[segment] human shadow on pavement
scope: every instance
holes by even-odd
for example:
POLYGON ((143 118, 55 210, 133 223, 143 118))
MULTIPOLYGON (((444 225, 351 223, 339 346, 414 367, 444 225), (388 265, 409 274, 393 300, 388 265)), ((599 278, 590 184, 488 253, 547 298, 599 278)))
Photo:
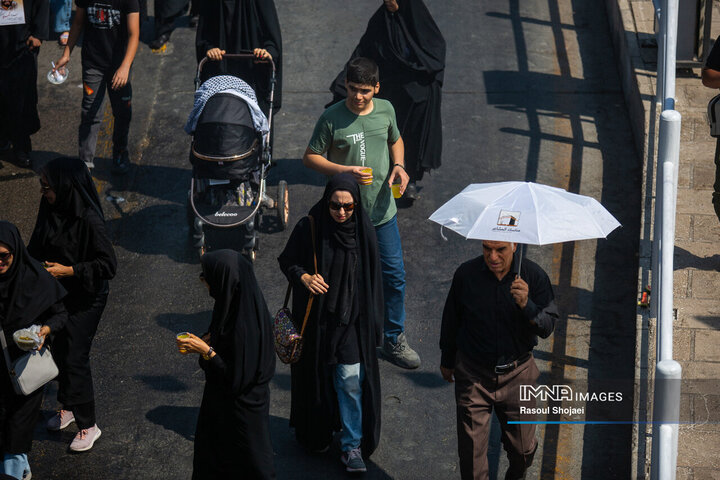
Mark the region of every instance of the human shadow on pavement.
POLYGON ((154 390, 165 392, 171 392, 176 393, 190 390, 189 386, 184 382, 173 376, 169 375, 135 375, 133 378, 142 382, 154 390))
POLYGON ((293 159, 283 158, 281 159, 273 159, 274 166, 267 172, 267 181, 268 187, 277 185, 280 180, 285 180, 290 185, 308 185, 324 187, 327 181, 325 176, 311 169, 304 166, 301 159, 297 158, 293 159))
POLYGON ((157 325, 166 329, 171 332, 176 333, 188 331, 191 332, 199 332, 207 328, 209 324, 211 316, 211 310, 187 314, 185 313, 173 313, 169 312, 160 314, 155 317, 155 321, 157 325))
POLYGON ((403 372, 404 376, 420 387, 427 388, 437 388, 444 387, 448 384, 441 376, 439 372, 407 371, 409 372, 403 372))
POLYGON ((179 203, 185 205, 192 175, 189 160, 186 168, 132 163, 129 172, 123 175, 112 174, 112 158, 99 157, 94 160, 95 167, 92 171, 93 178, 108 184, 106 195, 115 192, 133 192, 146 197, 179 203))
POLYGON ((674 248, 674 260, 673 264, 674 270, 681 270, 687 268, 691 268, 706 271, 720 271, 720 254, 716 254, 709 257, 700 257, 680 247, 676 246, 674 248))
POLYGON ((187 440, 194 441, 195 429, 200 408, 198 407, 162 405, 154 408, 146 413, 147 420, 166 429, 174 432, 180 435, 187 440))
POLYGON ((199 262, 197 252, 192 247, 189 240, 189 228, 187 220, 185 205, 173 204, 152 205, 108 221, 107 226, 116 244, 129 251, 144 255, 160 255, 165 256, 179 263, 194 264, 199 262), (161 242, 157 241, 161 237, 161 242))

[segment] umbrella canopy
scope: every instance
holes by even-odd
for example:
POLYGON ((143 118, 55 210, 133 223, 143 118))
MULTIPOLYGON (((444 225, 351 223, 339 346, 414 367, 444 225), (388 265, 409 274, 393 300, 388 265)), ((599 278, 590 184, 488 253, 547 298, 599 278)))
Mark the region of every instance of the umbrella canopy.
POLYGON ((586 239, 604 238, 621 224, 594 198, 571 193, 559 188, 528 182, 499 182, 497 183, 471 184, 433 213, 429 219, 460 234, 469 239, 500 241, 539 245, 586 239))

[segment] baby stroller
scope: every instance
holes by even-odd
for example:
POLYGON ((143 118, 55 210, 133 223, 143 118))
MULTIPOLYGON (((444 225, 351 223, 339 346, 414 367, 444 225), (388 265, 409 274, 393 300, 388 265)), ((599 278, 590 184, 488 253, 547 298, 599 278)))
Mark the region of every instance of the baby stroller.
MULTIPOLYGON (((269 64, 270 80, 269 108, 267 117, 260 109, 253 89, 239 77, 224 75, 212 77, 200 86, 200 77, 207 58, 199 62, 195 83, 196 88, 194 109, 184 130, 193 135, 190 158, 193 168, 189 196, 189 218, 193 245, 202 256, 206 251, 228 248, 240 251, 253 261, 256 257, 258 242, 256 230, 264 210, 275 208, 280 229, 285 230, 289 216, 288 182, 281 180, 278 184, 276 201, 266 194, 266 175, 272 159, 271 145, 272 111, 275 82, 275 66, 271 59, 254 62, 254 69, 269 64)), ((223 58, 249 60, 254 58, 253 53, 226 54, 223 58)))

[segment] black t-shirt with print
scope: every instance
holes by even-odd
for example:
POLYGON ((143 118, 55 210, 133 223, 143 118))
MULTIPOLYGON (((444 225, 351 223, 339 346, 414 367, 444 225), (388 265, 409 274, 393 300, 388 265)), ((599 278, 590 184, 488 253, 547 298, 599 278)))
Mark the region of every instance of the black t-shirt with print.
POLYGON ((84 8, 86 15, 82 52, 82 64, 84 69, 90 68, 102 70, 118 68, 124 59, 128 41, 127 14, 139 12, 139 0, 76 0, 76 5, 80 8, 84 8))

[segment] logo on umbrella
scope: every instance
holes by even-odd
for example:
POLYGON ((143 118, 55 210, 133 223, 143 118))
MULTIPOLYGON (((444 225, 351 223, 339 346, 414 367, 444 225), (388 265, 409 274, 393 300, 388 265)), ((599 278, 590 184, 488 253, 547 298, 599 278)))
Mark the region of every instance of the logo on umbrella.
POLYGON ((501 210, 499 216, 497 223, 498 226, 518 227, 519 223, 519 220, 521 212, 513 211, 501 210))

